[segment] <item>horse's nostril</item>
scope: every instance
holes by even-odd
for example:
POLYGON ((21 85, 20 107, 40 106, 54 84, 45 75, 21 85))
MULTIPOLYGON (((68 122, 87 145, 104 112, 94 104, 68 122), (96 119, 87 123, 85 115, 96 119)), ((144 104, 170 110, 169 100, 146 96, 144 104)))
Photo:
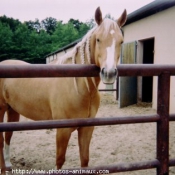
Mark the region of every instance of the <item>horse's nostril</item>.
POLYGON ((104 75, 106 71, 105 72, 105 68, 102 68, 101 73, 104 75))
POLYGON ((102 68, 101 73, 101 74, 105 76, 105 75, 110 76, 116 76, 117 74, 117 69, 112 69, 114 70, 107 71, 106 68, 102 68))

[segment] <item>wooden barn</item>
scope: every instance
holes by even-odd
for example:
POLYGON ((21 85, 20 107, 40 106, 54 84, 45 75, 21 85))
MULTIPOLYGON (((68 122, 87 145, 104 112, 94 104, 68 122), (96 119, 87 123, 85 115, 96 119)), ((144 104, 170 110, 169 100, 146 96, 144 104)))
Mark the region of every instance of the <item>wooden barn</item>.
MULTIPOLYGON (((166 0, 168 1, 157 0, 139 9, 128 15, 127 22, 123 28, 124 34, 124 43, 122 49, 121 64, 175 64, 175 50, 174 46, 175 40, 175 0, 166 0)), ((156 108, 157 104, 157 77, 121 77, 119 80, 119 103, 120 107, 126 106, 137 102, 138 101, 148 102, 152 102, 153 108, 156 108)), ((175 79, 173 76, 171 79, 170 112, 175 112, 175 79)))
MULTIPOLYGON (((124 42, 122 48, 121 60, 120 64, 175 64, 175 51, 174 47, 175 37, 175 0, 168 0, 164 1, 160 0, 157 0, 139 9, 128 15, 127 22, 123 28, 124 36, 124 42)), ((152 102, 153 108, 156 108, 157 104, 157 77, 120 77, 118 85, 118 93, 119 107, 127 106, 139 102, 137 101, 148 102, 152 102)), ((78 40, 46 56, 46 63, 58 58, 73 48, 80 40, 78 40)), ((175 113, 175 78, 171 78, 171 86, 170 111, 175 113)), ((109 86, 100 85, 100 89, 109 88, 116 88, 114 83, 113 87, 109 86)))

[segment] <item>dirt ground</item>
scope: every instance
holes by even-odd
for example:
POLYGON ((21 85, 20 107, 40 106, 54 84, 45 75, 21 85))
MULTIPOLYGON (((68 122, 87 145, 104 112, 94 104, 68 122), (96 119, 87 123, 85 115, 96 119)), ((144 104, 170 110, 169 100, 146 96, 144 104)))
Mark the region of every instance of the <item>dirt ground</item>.
MULTIPOLYGON (((153 159, 156 157, 156 124, 134 124, 124 125, 102 126, 97 126, 94 131, 91 143, 90 150, 90 159, 89 166, 94 166, 123 163, 124 162, 132 162, 136 161, 138 162, 153 159)), ((50 170, 55 168, 55 156, 56 152, 55 139, 55 130, 38 130, 34 131, 26 131, 14 132, 14 134, 11 143, 11 161, 13 165, 13 169, 19 169, 28 170, 32 169, 41 170, 50 170)), ((97 117, 107 117, 122 116, 127 115, 127 116, 147 114, 154 114, 157 112, 151 108, 151 103, 141 103, 120 109, 118 107, 118 103, 112 95, 102 93, 101 98, 101 104, 98 112, 97 117)), ((73 132, 68 147, 66 155, 66 161, 63 167, 63 169, 79 167, 80 165, 77 136, 77 132, 73 132)), ((175 128, 175 123, 170 123, 170 157, 175 157, 175 134, 174 136, 175 128)), ((113 174, 126 175, 152 175, 156 174, 155 170, 141 170, 141 171, 118 173, 113 174)), ((170 168, 170 175, 175 174, 175 168, 170 168)))

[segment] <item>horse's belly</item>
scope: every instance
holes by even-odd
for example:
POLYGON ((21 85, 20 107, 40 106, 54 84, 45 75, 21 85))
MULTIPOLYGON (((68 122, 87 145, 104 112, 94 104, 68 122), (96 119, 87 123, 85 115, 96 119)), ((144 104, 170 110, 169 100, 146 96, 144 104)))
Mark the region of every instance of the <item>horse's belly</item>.
POLYGON ((42 105, 42 106, 35 104, 31 105, 33 104, 27 104, 23 103, 23 100, 16 102, 15 102, 12 100, 9 102, 8 103, 12 109, 13 109, 20 114, 30 119, 35 120, 48 120, 52 119, 51 113, 49 108, 47 107, 49 106, 42 105))

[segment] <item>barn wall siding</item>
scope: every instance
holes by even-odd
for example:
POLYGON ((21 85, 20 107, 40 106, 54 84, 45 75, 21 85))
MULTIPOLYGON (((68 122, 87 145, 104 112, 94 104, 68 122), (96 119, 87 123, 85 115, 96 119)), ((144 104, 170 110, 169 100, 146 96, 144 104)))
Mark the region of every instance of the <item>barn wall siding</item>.
MULTIPOLYGON (((153 38, 155 39, 154 52, 154 64, 175 64, 175 51, 174 47, 175 39, 175 24, 174 20, 175 14, 175 7, 172 7, 168 9, 155 14, 138 21, 132 23, 125 26, 124 27, 124 41, 125 43, 130 42, 136 40, 142 40, 146 39, 153 38)), ((171 79, 171 85, 170 102, 171 106, 170 107, 170 112, 175 112, 174 103, 175 105, 175 89, 175 79, 173 76, 171 79)), ((153 108, 156 108, 157 104, 157 77, 154 77, 153 84, 153 108)), ((139 58, 137 55, 137 59, 143 59, 141 57, 139 58)), ((140 49, 138 44, 138 50, 140 49)))

